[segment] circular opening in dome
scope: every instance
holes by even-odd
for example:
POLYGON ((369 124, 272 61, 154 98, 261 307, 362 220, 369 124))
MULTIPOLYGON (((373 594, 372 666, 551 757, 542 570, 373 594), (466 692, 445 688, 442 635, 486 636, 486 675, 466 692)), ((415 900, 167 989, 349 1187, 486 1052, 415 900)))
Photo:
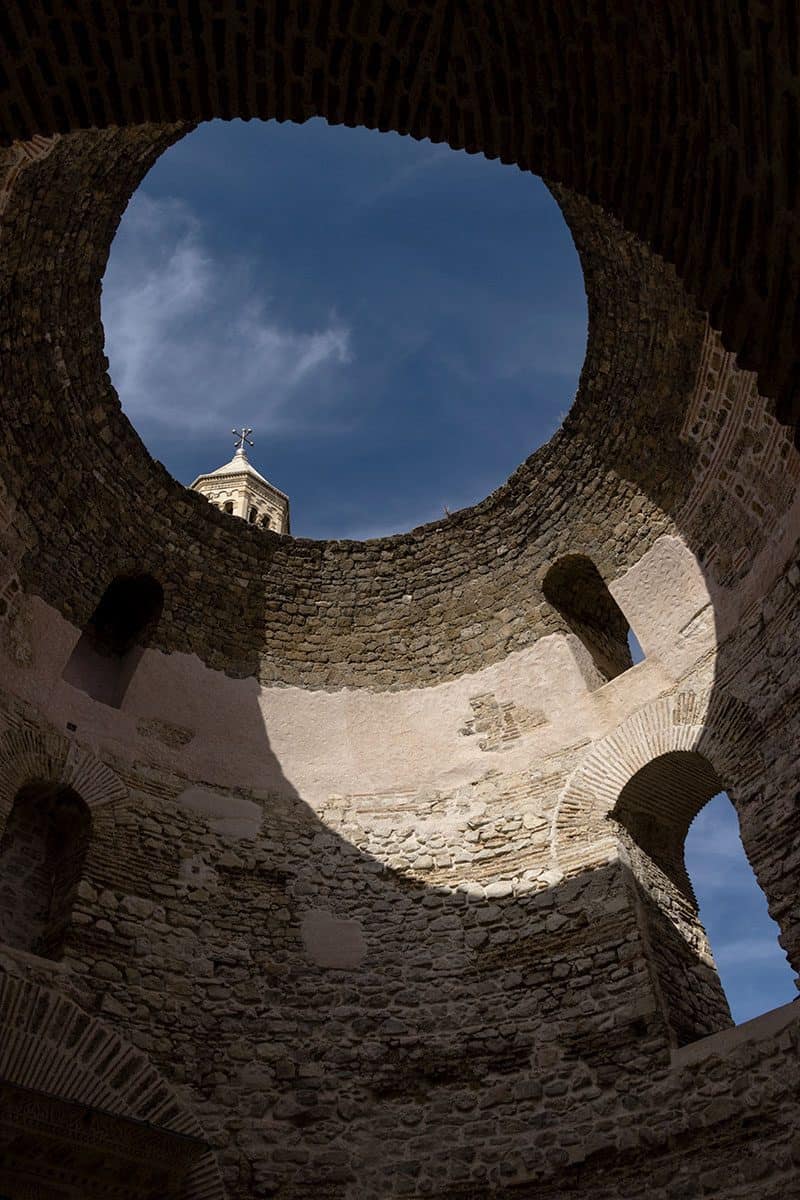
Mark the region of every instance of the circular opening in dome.
POLYGON ((588 315, 580 263, 564 218, 545 184, 535 176, 448 147, 358 128, 332 127, 317 118, 303 125, 212 121, 201 126, 164 153, 133 196, 114 241, 103 285, 102 311, 111 376, 125 411, 153 455, 186 485, 233 459, 232 428, 253 428, 249 462, 291 501, 291 530, 296 536, 362 539, 401 532, 482 500, 556 430, 573 400, 585 352, 588 315))

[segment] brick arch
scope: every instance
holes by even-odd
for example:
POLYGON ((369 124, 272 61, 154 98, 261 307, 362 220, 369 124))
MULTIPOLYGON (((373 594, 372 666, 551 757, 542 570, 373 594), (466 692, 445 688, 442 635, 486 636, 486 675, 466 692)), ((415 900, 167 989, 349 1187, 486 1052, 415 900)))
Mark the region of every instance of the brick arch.
POLYGON ((3 827, 20 788, 31 782, 50 782, 69 787, 77 793, 91 811, 109 803, 123 803, 128 797, 128 790, 114 771, 83 746, 51 728, 42 730, 22 727, 9 729, 0 738, 0 829, 3 827))
POLYGON ((603 863, 617 851, 618 835, 607 822, 623 789, 637 773, 655 759, 671 753, 696 753, 708 761, 737 808, 757 795, 764 779, 764 763, 759 747, 761 740, 760 726, 749 707, 734 697, 719 700, 711 694, 686 691, 662 698, 640 710, 606 737, 596 743, 568 782, 559 800, 553 822, 552 851, 557 866, 568 874, 603 863))
MULTIPOLYGON (((103 1022, 85 1013, 69 998, 32 980, 6 975, 0 976, 0 1078, 16 1085, 202 1140, 203 1131, 195 1116, 182 1103, 168 1083, 143 1054, 103 1022)), ((224 1190, 213 1153, 209 1149, 194 1166, 187 1181, 186 1200, 223 1200, 224 1190)))

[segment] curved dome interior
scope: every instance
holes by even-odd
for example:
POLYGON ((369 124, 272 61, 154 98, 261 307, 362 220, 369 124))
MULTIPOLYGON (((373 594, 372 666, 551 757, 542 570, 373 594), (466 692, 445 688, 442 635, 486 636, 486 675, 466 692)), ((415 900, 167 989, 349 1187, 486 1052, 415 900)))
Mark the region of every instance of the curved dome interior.
MULTIPOLYGON (((0 1060, 10 1095, 11 1184, 65 1169, 74 1195, 107 1195, 95 1166, 105 1153, 133 1196, 136 1166, 161 1170, 165 1196, 354 1200, 588 1195, 607 1200, 710 1194, 766 1200, 790 1194, 797 1178, 796 1005, 735 1028, 682 864, 684 828, 713 789, 724 788, 736 809, 743 845, 792 965, 799 963, 796 637, 800 588, 800 458, 794 444, 798 373, 794 334, 800 241, 794 159, 800 38, 792 12, 749 4, 526 6, 250 3, 123 9, 100 1, 92 6, 9 6, 9 72, 0 82, 3 338, 0 440, 0 813, 3 862, 25 863, 30 792, 77 795, 91 817, 84 859, 59 873, 34 872, 26 904, 59 913, 57 962, 28 945, 2 944, 0 1060), (559 204, 581 261, 590 325, 578 393, 563 426, 481 502, 404 534, 361 542, 283 537, 232 521, 154 462, 119 405, 104 352, 100 291, 112 240, 126 206, 155 161, 198 122, 220 116, 305 121, 308 117, 429 138, 541 174, 559 204), (47 1135, 37 1159, 24 1118, 31 1105, 47 1135), (624 626, 635 629, 645 657, 631 664, 624 626), (64 1158, 77 1119, 86 1138, 64 1158)), ((5 923, 25 942, 12 879, 0 877, 5 923)), ((49 846, 58 831, 47 825, 29 844, 49 846)))

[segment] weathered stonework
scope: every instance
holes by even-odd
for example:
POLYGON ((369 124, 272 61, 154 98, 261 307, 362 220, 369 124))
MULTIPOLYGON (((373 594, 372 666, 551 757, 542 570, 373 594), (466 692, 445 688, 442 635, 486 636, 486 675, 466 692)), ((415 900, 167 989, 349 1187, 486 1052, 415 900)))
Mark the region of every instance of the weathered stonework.
POLYGON ((546 720, 542 713, 521 709, 512 702, 499 703, 492 692, 470 698, 470 706, 475 716, 467 721, 461 732, 465 736, 484 734, 479 743, 481 750, 490 751, 501 749, 510 742, 518 740, 523 733, 528 732, 546 720))
POLYGON ((795 968, 800 960, 797 629, 800 618, 800 457, 784 424, 796 411, 797 182, 794 164, 800 49, 792 5, 628 5, 511 5, 197 4, 189 17, 156 1, 142 7, 10 5, 1 19, 10 54, 0 84, 2 130, 0 368, 0 837, 20 792, 34 784, 70 788, 90 810, 91 832, 59 959, 0 944, 0 1068, 24 1103, 18 1126, 2 1126, 19 1162, 34 1119, 48 1131, 86 1120, 100 1141, 138 1121, 130 1145, 153 1147, 153 1163, 185 1135, 181 1173, 163 1185, 188 1197, 378 1200, 394 1197, 673 1200, 687 1196, 786 1200, 799 1179, 796 1005, 733 1030, 681 859, 685 827, 719 783, 733 798, 746 851, 795 968), (127 200, 156 156, 197 121, 215 115, 304 119, 314 113, 478 149, 549 177, 583 262, 591 324, 578 395, 562 429, 482 504, 402 536, 361 543, 293 540, 237 522, 178 485, 149 457, 122 413, 106 371, 98 298, 109 245, 127 200), (116 708, 64 679, 64 668, 112 579, 146 576, 164 588, 164 609, 116 708), (631 668, 595 628, 548 601, 547 572, 570 555, 590 561, 647 655, 631 668))

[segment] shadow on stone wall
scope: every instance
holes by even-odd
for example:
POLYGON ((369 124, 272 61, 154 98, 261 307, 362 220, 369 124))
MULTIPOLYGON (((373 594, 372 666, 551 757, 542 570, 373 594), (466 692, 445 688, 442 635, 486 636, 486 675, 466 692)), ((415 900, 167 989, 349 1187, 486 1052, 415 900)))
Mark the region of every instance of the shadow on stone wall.
MULTIPOLYGON (((559 1195, 578 1185, 596 1195, 650 1196, 677 1171, 689 1195, 717 1162, 723 1189, 748 1185, 739 1147, 757 1145, 784 1195, 790 1128, 795 1123, 784 1052, 749 1065, 745 1108, 723 1093, 709 1100, 702 1076, 670 1076, 663 1005, 631 874, 613 863, 529 894, 452 892, 398 874, 319 821, 285 779, 262 728, 262 762, 273 789, 257 836, 225 840, 206 801, 179 804, 187 788, 215 789, 165 768, 160 752, 127 764, 129 798, 95 817, 85 887, 64 959, 71 972, 50 977, 91 1012, 103 1014, 184 1090, 215 1140, 231 1196, 371 1196, 433 1194, 453 1200, 504 1194, 559 1195)), ((703 723, 713 732, 735 700, 746 699, 760 732, 763 776, 737 805, 746 849, 797 964, 795 767, 797 579, 783 565, 796 551, 785 475, 796 481, 796 452, 722 356, 671 270, 597 208, 557 190, 581 253, 590 304, 590 340, 577 403, 561 432, 482 505, 421 531, 364 545, 291 541, 233 525, 153 465, 124 416, 107 376, 99 317, 100 283, 111 238, 128 197, 159 152, 188 128, 178 124, 75 134, 45 149, 22 170, 15 159, 3 217, 4 471, 15 511, 13 535, 22 582, 81 629, 113 574, 147 570, 165 587, 163 650, 181 650, 230 675, 317 687, 421 685, 477 668, 562 625, 537 588, 538 575, 560 554, 589 554, 609 583, 665 532, 679 533, 703 567, 715 610, 738 616, 719 648, 703 723), (747 576, 761 538, 775 551, 757 580, 747 576), (416 593, 419 605, 401 608, 398 597, 416 593)), ((42 966, 11 958, 8 971, 39 973, 42 966)))

